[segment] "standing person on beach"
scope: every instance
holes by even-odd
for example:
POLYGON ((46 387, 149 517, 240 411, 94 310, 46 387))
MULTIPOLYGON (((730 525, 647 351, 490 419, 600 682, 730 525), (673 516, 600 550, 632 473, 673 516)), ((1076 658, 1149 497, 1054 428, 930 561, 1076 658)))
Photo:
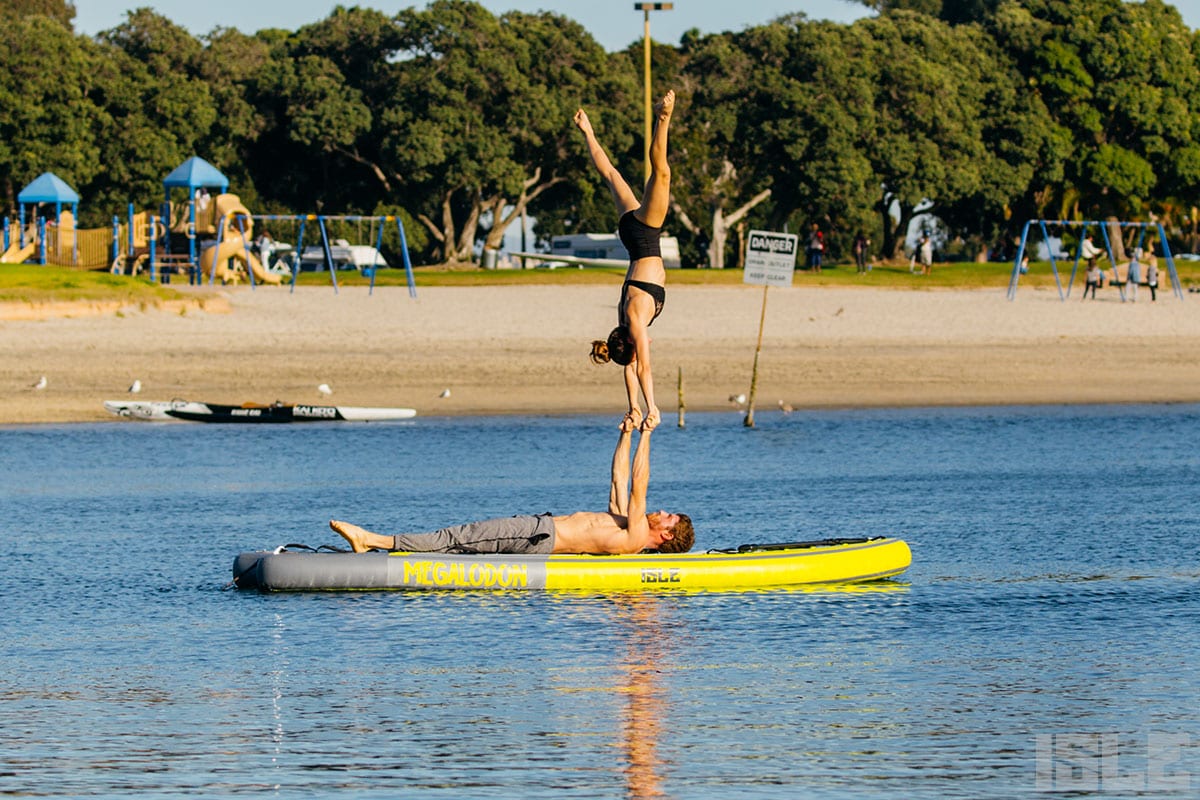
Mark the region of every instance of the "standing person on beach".
POLYGON ((932 273, 933 255, 933 245, 931 237, 926 233, 922 238, 920 245, 920 259, 922 267, 921 274, 928 275, 932 273))
POLYGON ((870 239, 861 230, 856 237, 853 246, 857 269, 860 274, 868 272, 868 253, 870 246, 870 239))
POLYGON ((1142 257, 1142 247, 1135 247, 1132 257, 1127 267, 1126 278, 1127 293, 1131 302, 1136 302, 1138 286, 1141 278, 1140 273, 1140 261, 1142 257))
POLYGON ((1101 282, 1101 272, 1098 266, 1097 259, 1093 257, 1088 260, 1087 270, 1085 274, 1086 281, 1084 291, 1081 300, 1086 300, 1090 291, 1093 300, 1095 300, 1095 293, 1101 282))
POLYGON ((808 268, 815 272, 821 273, 822 259, 825 248, 823 235, 818 223, 812 223, 810 233, 809 244, 807 250, 808 259, 807 264, 808 268))
POLYGON ((1158 274, 1157 259, 1154 255, 1152 246, 1148 245, 1146 249, 1147 255, 1146 282, 1151 292, 1152 302, 1156 302, 1156 291, 1158 284, 1158 274))
POLYGON ((659 424, 661 417, 654 395, 648 328, 662 311, 665 301, 665 271, 659 240, 669 207, 671 174, 667 158, 668 132, 675 102, 675 93, 669 90, 655 107, 655 123, 649 150, 651 172, 640 201, 615 167, 598 141, 586 112, 581 107, 574 116, 574 123, 584 135, 591 159, 612 193, 619 217, 618 233, 631 259, 618 303, 618 324, 606 341, 593 340, 591 358, 596 365, 612 361, 624 367, 624 378, 629 404, 628 417, 634 426, 647 433, 659 424), (645 403, 644 415, 638 400, 639 388, 645 403))

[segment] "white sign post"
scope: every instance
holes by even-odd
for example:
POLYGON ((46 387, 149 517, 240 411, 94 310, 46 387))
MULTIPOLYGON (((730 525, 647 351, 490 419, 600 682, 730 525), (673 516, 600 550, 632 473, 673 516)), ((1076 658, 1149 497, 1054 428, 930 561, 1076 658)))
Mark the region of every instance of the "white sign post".
POLYGON ((790 287, 792 283, 798 246, 798 235, 751 230, 748 238, 743 283, 764 286, 762 308, 746 415, 744 419, 744 427, 754 427, 754 407, 757 382, 757 369, 765 319, 767 292, 770 286, 790 287))

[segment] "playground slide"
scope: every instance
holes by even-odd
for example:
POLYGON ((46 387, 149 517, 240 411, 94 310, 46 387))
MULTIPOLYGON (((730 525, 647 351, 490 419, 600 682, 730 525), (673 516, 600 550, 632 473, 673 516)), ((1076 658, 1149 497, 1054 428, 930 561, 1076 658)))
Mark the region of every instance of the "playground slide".
POLYGON ((0 263, 6 263, 15 264, 24 263, 34 255, 37 250, 37 243, 31 243, 22 248, 18 243, 14 243, 11 247, 0 256, 0 263))
POLYGON ((267 271, 258 258, 252 251, 247 251, 243 253, 248 261, 248 265, 258 282, 277 285, 281 283, 282 279, 280 275, 267 271))
POLYGON ((239 237, 235 239, 223 241, 219 247, 215 246, 205 249, 201 256, 201 273, 206 279, 212 274, 214 259, 216 263, 216 278, 223 283, 232 281, 236 283, 238 277, 235 271, 229 269, 227 265, 231 258, 250 268, 257 282, 277 285, 281 283, 281 276, 267 271, 253 252, 244 247, 243 243, 239 237))

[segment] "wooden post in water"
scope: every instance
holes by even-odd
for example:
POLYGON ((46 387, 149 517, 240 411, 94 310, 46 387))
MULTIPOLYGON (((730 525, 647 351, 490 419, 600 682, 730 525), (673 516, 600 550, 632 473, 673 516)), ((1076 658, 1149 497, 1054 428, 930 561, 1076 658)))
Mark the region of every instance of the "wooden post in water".
POLYGON ((678 374, 678 420, 677 424, 678 428, 685 428, 685 415, 686 407, 684 395, 684 388, 682 367, 679 367, 678 374))
POLYGON ((744 427, 754 427, 754 409, 757 381, 757 368, 765 321, 765 314, 767 302, 767 294, 769 286, 764 284, 762 307, 760 322, 752 371, 752 376, 747 405, 747 413, 744 419, 744 427))

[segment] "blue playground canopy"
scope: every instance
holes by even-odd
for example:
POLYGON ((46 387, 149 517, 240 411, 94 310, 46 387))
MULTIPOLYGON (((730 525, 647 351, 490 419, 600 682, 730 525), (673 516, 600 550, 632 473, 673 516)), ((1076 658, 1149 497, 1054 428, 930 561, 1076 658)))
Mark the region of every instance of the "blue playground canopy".
POLYGON ((18 195, 18 204, 52 203, 57 205, 68 204, 77 204, 80 200, 78 193, 52 172, 45 172, 25 187, 18 195))
MULTIPOLYGON (((229 187, 229 180, 210 163, 199 157, 193 156, 175 169, 163 180, 165 191, 165 217, 170 218, 170 197, 172 188, 184 188, 188 190, 190 201, 194 192, 201 188, 217 188, 221 194, 227 192, 229 187)), ((188 242, 189 260, 195 272, 199 266, 196 244, 196 203, 189 202, 188 242)), ((170 253, 170 242, 168 238, 167 252, 170 253)))
MULTIPOLYGON (((71 206, 72 216, 76 216, 77 207, 80 200, 80 195, 60 178, 50 172, 45 172, 26 186, 18 195, 19 231, 19 242, 23 248, 26 243, 26 205, 35 206, 42 204, 53 205, 55 210, 53 220, 60 220, 64 206, 71 206)), ((5 224, 4 244, 8 246, 7 218, 5 224)), ((46 264, 45 249, 43 245, 40 263, 46 264)), ((44 224, 44 220, 35 224, 44 224)))
POLYGON ((229 185, 229 181, 221 172, 208 162, 201 158, 193 156, 175 169, 164 179, 163 184, 168 191, 172 188, 185 188, 192 190, 203 187, 219 188, 221 192, 227 192, 229 185))

